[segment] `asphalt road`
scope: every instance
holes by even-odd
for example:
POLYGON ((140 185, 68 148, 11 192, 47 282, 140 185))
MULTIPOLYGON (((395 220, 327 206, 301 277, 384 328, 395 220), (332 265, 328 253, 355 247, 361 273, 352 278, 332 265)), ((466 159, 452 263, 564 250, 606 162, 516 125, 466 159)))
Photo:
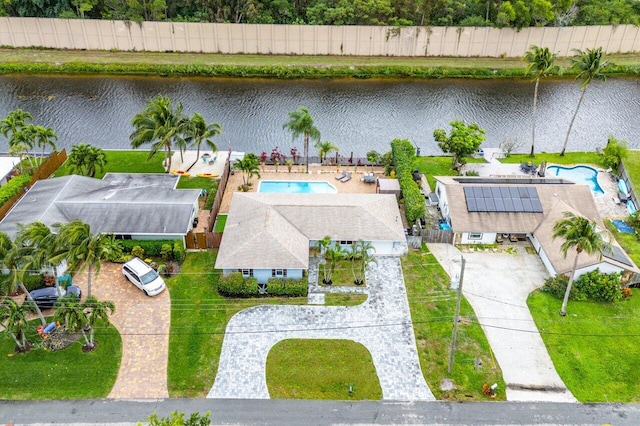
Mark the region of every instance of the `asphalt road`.
POLYGON ((16 426, 24 424, 68 424, 78 425, 112 424, 129 425, 144 420, 155 411, 160 416, 167 416, 173 411, 211 413, 212 424, 320 425, 329 424, 384 424, 499 425, 537 424, 614 425, 640 425, 640 405, 604 404, 533 403, 491 402, 478 403, 470 402, 417 402, 413 403, 313 401, 263 400, 164 399, 154 400, 105 400, 40 401, 0 401, 0 424, 12 424, 16 426))

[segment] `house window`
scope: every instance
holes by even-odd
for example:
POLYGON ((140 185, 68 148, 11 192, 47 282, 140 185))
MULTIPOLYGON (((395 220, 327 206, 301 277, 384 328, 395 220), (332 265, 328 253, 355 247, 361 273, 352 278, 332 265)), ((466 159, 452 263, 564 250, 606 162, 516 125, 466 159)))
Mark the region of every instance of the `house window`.
POLYGON ((244 277, 252 277, 254 276, 254 272, 253 269, 240 269, 238 270, 243 276, 244 277))
POLYGON ((342 245, 352 245, 353 243, 353 241, 351 240, 341 240, 339 243, 342 245))
POLYGON ((285 269, 272 269, 272 277, 281 278, 286 278, 287 276, 287 270, 285 269))
POLYGON ((469 240, 478 240, 482 239, 482 233, 469 233, 469 240))

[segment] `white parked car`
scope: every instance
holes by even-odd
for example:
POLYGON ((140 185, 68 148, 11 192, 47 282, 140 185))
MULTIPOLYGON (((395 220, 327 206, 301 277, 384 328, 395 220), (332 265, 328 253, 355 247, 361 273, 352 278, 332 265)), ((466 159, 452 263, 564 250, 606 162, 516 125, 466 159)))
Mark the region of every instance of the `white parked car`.
POLYGON ((161 278, 155 270, 140 258, 134 257, 134 258, 122 265, 122 271, 125 277, 137 287, 144 291, 147 296, 154 296, 162 292, 166 287, 164 280, 161 278))

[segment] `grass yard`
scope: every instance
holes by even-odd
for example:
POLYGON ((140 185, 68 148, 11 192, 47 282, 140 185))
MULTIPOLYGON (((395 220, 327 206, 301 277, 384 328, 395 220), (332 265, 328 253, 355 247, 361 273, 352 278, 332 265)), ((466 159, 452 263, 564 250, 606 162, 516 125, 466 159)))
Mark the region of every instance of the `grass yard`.
MULTIPOLYGON (((100 344, 94 352, 83 353, 81 347, 83 342, 82 338, 71 346, 61 351, 52 352, 35 346, 26 354, 17 354, 10 358, 2 355, 4 359, 0 366, 0 399, 7 400, 56 399, 77 399, 106 398, 114 384, 118 373, 122 351, 121 337, 115 328, 111 327, 96 330, 95 340, 100 344), (90 383, 86 380, 90 376, 90 383)), ((4 334, 0 336, 0 354, 12 354, 15 344, 9 335, 4 334)), ((40 323, 37 319, 30 323, 32 327, 27 338, 34 343, 41 341, 34 330, 40 323)))
POLYGON ((464 297, 461 304, 461 317, 469 320, 459 323, 454 366, 451 375, 447 374, 449 352, 451 341, 452 325, 456 302, 456 292, 450 289, 450 278, 425 246, 421 252, 412 250, 401 260, 422 372, 429 386, 437 399, 460 401, 483 401, 491 399, 482 393, 484 383, 490 384, 499 383, 495 400, 505 400, 505 387, 500 368, 494 360, 487 340, 480 326, 475 320, 475 313, 464 297), (455 390, 443 391, 439 387, 444 378, 451 378, 455 385, 455 390), (478 371, 474 368, 476 359, 482 360, 482 368, 478 371))
POLYGON ((432 176, 458 176, 457 172, 451 169, 451 157, 437 156, 432 156, 430 157, 418 157, 416 161, 416 166, 420 172, 425 175, 432 191, 435 190, 435 180, 432 176))
POLYGON ((214 232, 218 233, 223 232, 226 224, 227 219, 227 215, 225 214, 219 214, 217 217, 215 225, 214 232))
POLYGON ((368 296, 364 294, 326 293, 325 296, 325 306, 355 306, 363 303, 367 300, 368 296))
MULTIPOLYGON (((332 277, 332 285, 341 286, 355 286, 352 266, 353 262, 350 260, 343 259, 338 261, 332 277)), ((318 268, 318 282, 322 285, 322 280, 324 276, 324 272, 325 264, 320 264, 318 268)))
MULTIPOLYGON (((149 160, 148 159, 149 151, 131 150, 105 150, 107 163, 102 173, 99 168, 95 177, 101 179, 107 172, 122 173, 164 173, 166 169, 162 166, 163 152, 158 153, 149 160)), ((64 163, 54 174, 55 177, 65 176, 71 174, 64 163)))
POLYGON ((382 391, 370 353, 364 345, 349 340, 301 339, 289 339, 277 343, 270 351, 267 359, 266 374, 270 398, 283 399, 350 400, 379 400, 382 396, 382 391), (351 385, 352 393, 348 392, 351 385))
POLYGON ((580 402, 607 402, 636 403, 640 402, 640 369, 637 364, 640 357, 640 347, 637 336, 640 335, 640 291, 633 289, 633 296, 615 304, 606 304, 570 301, 567 309, 568 315, 563 318, 558 315, 562 301, 548 294, 537 291, 529 296, 527 303, 557 371, 567 387, 580 402))
POLYGON ((500 159, 501 163, 517 164, 531 161, 538 164, 542 161, 546 161, 549 164, 560 164, 564 165, 585 164, 590 164, 602 167, 602 156, 595 152, 566 152, 564 157, 556 153, 549 153, 543 152, 541 153, 536 153, 534 157, 530 157, 529 154, 513 154, 506 158, 500 159))
POLYGON ((630 150, 627 158, 623 162, 625 169, 628 174, 633 185, 636 191, 640 190, 640 150, 630 150))
POLYGON ((640 265, 640 242, 636 234, 621 233, 617 229, 610 221, 606 221, 607 228, 636 265, 640 265))
MULTIPOLYGON (((292 304, 303 305, 307 304, 307 297, 294 298, 227 299, 217 293, 216 288, 219 272, 214 269, 217 250, 188 253, 180 273, 176 277, 166 280, 171 296, 171 333, 169 343, 168 384, 170 397, 205 397, 212 385, 217 371, 225 328, 230 318, 239 311, 256 305, 273 304, 292 304)), ((358 304, 366 300, 366 296, 356 295, 345 298, 333 295, 327 298, 327 304, 346 306, 358 304)), ((337 349, 332 350, 347 359, 350 355, 337 349)), ((287 365, 282 365, 283 369, 288 369, 287 365)))

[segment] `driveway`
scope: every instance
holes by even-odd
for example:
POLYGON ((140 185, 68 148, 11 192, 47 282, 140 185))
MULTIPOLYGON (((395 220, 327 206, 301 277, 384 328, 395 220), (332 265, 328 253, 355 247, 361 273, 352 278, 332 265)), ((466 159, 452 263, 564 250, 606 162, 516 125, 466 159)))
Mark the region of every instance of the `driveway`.
POLYGON ((238 398, 261 399, 269 398, 265 372, 267 356, 271 348, 282 339, 349 339, 363 344, 370 352, 375 366, 385 400, 412 401, 435 399, 424 379, 420 367, 399 257, 377 257, 378 265, 372 264, 366 274, 368 298, 362 305, 345 307, 307 306, 258 306, 241 311, 232 317, 226 329, 218 371, 208 398, 238 398))
MULTIPOLYGON (((120 264, 103 263, 99 276, 92 278, 92 294, 101 301, 109 300, 115 303, 116 313, 109 318, 122 336, 122 358, 117 380, 107 398, 168 398, 167 377, 168 348, 170 325, 170 299, 168 290, 154 297, 148 297, 123 276, 120 264)), ((83 297, 87 295, 87 271, 74 276, 73 283, 82 288, 83 297)))
MULTIPOLYGON (((503 373, 503 377, 507 385, 506 395, 509 401, 534 401, 577 402, 558 375, 550 358, 527 306, 526 301, 529 293, 538 288, 549 275, 537 254, 528 254, 521 245, 517 254, 486 252, 465 253, 466 264, 463 285, 463 293, 472 306, 490 344, 503 373)), ((429 244, 429 248, 450 275, 454 276, 460 272, 460 252, 454 246, 447 244, 429 244)))

